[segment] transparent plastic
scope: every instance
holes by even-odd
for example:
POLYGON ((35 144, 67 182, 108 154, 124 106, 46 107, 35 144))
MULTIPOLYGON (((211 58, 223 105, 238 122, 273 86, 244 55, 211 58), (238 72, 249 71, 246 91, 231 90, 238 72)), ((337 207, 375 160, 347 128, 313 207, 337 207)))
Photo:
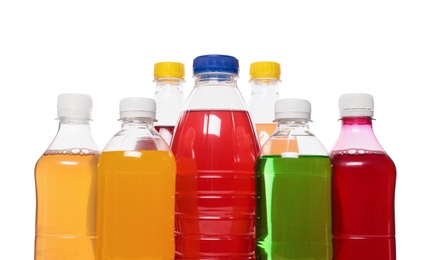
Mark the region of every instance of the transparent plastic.
POLYGON ((154 123, 156 129, 169 145, 171 143, 172 135, 180 114, 184 108, 185 100, 183 91, 184 79, 184 66, 182 63, 172 62, 161 62, 155 64, 154 73, 155 94, 154 96, 157 106, 157 122, 154 123))
POLYGON ((277 130, 262 147, 256 163, 256 196, 257 200, 256 219, 256 259, 290 259, 297 260, 301 259, 326 260, 332 260, 331 199, 331 162, 327 151, 320 141, 309 129, 309 120, 305 118, 278 118, 277 123, 277 130))
MULTIPOLYGON (((172 140, 172 150, 175 155, 177 167, 176 206, 176 259, 254 259, 255 194, 254 166, 259 147, 255 131, 244 101, 237 87, 237 73, 233 72, 236 68, 211 68, 203 67, 204 72, 195 73, 195 85, 187 101, 185 110, 181 115, 172 140)), ((198 70, 196 64, 199 57, 194 60, 194 73, 198 70)), ((210 58, 214 58, 217 64, 219 56, 210 58)), ((229 61, 236 58, 228 57, 229 61)))
POLYGON ((276 101, 280 99, 279 88, 281 82, 279 78, 280 70, 278 63, 270 62, 255 62, 250 65, 250 71, 251 77, 250 81, 251 91, 247 106, 253 121, 255 125, 260 144, 261 147, 275 131, 277 126, 277 125, 274 121, 274 106, 276 101), (258 66, 262 64, 258 74, 255 67, 253 70, 253 66, 258 66), (273 66, 263 66, 268 64, 273 66))
MULTIPOLYGON (((97 259, 174 259, 174 209, 175 175, 176 167, 174 157, 169 146, 154 128, 154 117, 122 117, 121 122, 121 128, 106 145, 100 156, 98 167, 97 220, 97 259)), ((142 110, 142 115, 153 114, 142 110)), ((142 98, 142 102, 149 102, 149 99, 142 98)), ((129 114, 122 110, 120 114, 129 114)), ((134 115, 140 110, 134 110, 134 115)), ((123 98, 122 102, 128 100, 123 98)))
POLYGON ((352 260, 360 259, 375 260, 396 260, 395 227, 394 198, 395 196, 396 168, 394 163, 379 143, 372 129, 372 116, 347 116, 341 118, 341 129, 339 137, 330 153, 333 166, 332 192, 333 200, 333 211, 334 259, 341 260, 347 259, 352 260))
POLYGON ((56 259, 69 260, 91 260, 95 259, 96 225, 96 171, 99 154, 99 150, 90 131, 91 97, 83 94, 61 94, 58 103, 59 127, 56 135, 46 151, 38 160, 35 166, 36 208, 35 253, 34 260, 52 260, 56 259), (63 111, 64 100, 69 98, 68 105, 76 111, 63 111))

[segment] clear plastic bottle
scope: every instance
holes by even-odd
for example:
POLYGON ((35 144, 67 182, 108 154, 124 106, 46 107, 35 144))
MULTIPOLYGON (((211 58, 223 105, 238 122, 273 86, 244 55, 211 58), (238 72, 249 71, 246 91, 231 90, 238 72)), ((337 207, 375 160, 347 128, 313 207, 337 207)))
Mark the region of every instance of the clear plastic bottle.
POLYGON ((52 260, 56 259, 69 260, 93 260, 95 251, 96 209, 96 172, 99 155, 99 150, 92 136, 89 123, 91 119, 92 105, 92 99, 89 95, 76 93, 66 93, 58 96, 57 103, 57 112, 59 123, 58 132, 46 151, 39 159, 35 166, 36 206, 36 215, 35 260, 52 260))
POLYGON ((251 94, 248 103, 248 109, 255 125, 259 140, 261 146, 267 141, 271 134, 275 132, 277 125, 274 121, 274 106, 276 101, 280 98, 279 91, 280 76, 281 72, 279 63, 270 61, 262 61, 260 62, 255 62, 250 64, 250 74, 251 94))
POLYGON ((97 215, 97 248, 96 253, 97 259, 121 259, 125 260, 144 259, 174 259, 174 210, 175 176, 176 167, 174 157, 169 146, 155 129, 153 123, 155 119, 156 105, 153 98, 123 98, 120 103, 120 119, 122 123, 121 128, 106 145, 100 156, 98 167, 97 215))
POLYGON ((175 62, 159 62, 154 65, 155 98, 157 110, 157 122, 154 122, 155 128, 166 141, 169 145, 171 142, 173 132, 180 114, 184 107, 185 100, 183 92, 183 88, 185 72, 183 63, 175 62))
POLYGON ((235 57, 224 55, 203 55, 195 58, 193 62, 195 85, 186 102, 186 107, 181 115, 172 140, 172 149, 177 162, 176 217, 176 259, 254 259, 255 193, 254 165, 259 148, 257 137, 244 100, 239 91, 237 81, 239 68, 238 61, 235 57))
POLYGON ((311 121, 311 105, 309 101, 302 99, 279 99, 275 105, 275 119, 277 123, 277 130, 263 146, 256 163, 256 180, 257 184, 256 195, 257 199, 256 220, 256 259, 332 260, 331 199, 331 163, 328 152, 318 139, 308 128, 311 121))
POLYGON ((334 250, 334 260, 364 260, 396 260, 395 235, 395 220, 394 205, 396 174, 396 168, 394 163, 379 143, 373 131, 372 125, 374 106, 374 100, 372 95, 365 93, 342 94, 339 99, 339 105, 341 121, 341 131, 339 137, 330 153, 333 167, 332 191, 334 250))

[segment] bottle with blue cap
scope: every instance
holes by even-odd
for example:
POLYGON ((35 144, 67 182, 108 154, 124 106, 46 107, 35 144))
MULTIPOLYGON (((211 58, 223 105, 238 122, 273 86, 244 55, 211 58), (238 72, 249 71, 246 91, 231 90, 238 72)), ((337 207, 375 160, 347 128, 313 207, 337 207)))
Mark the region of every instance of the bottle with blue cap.
POLYGON ((341 124, 341 130, 338 138, 330 152, 333 168, 332 188, 333 226, 334 259, 343 260, 396 260, 395 223, 395 212, 394 207, 396 176, 396 167, 393 161, 380 144, 373 131, 374 99, 372 95, 367 93, 349 93, 339 96, 339 112, 341 124))
POLYGON ((174 204, 175 182, 175 160, 168 144, 155 129, 154 124, 156 117, 156 105, 155 100, 151 98, 132 97, 121 99, 120 104, 120 112, 121 128, 105 146, 100 156, 97 171, 98 175, 97 198, 97 233, 96 259, 174 259, 174 204))
POLYGON ((36 163, 35 170, 36 200, 36 222, 34 260, 51 260, 55 259, 70 260, 80 259, 85 260, 94 260, 96 234, 96 172, 99 155, 99 149, 94 140, 90 127, 91 116, 93 104, 91 96, 79 93, 63 93, 57 97, 57 113, 59 124, 57 134, 47 149, 36 163))
POLYGON ((332 260, 331 197, 331 162, 327 150, 309 128, 311 120, 311 105, 309 101, 304 99, 287 98, 277 100, 275 104, 275 120, 277 127, 275 132, 262 147, 256 163, 256 180, 257 184, 256 193, 257 200, 256 219, 256 259, 307 259, 332 260))
POLYGON ((176 200, 176 259, 254 259, 255 243, 255 185, 254 168, 259 145, 255 130, 244 100, 237 86, 239 67, 238 61, 234 56, 214 54, 196 57, 193 62, 193 71, 195 84, 188 98, 175 130, 171 144, 177 165, 176 200))

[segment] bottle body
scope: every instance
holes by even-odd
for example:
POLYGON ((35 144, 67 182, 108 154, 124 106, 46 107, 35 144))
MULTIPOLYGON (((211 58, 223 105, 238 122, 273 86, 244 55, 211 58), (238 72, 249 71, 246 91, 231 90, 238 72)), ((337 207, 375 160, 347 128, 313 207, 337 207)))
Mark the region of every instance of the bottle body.
POLYGON ((174 203, 175 181, 175 159, 168 145, 153 127, 153 119, 149 120, 140 118, 131 119, 123 119, 122 128, 106 145, 100 156, 98 167, 97 216, 97 259, 174 259, 174 203))
POLYGON ((330 153, 333 165, 333 223, 334 245, 334 259, 377 259, 392 260, 396 259, 394 198, 395 194, 396 170, 394 162, 381 147, 373 133, 371 117, 343 117, 342 122, 342 128, 339 139, 330 153))
POLYGON ((331 199, 331 162, 326 150, 317 138, 308 131, 304 124, 289 124, 281 124, 278 129, 263 146, 256 164, 257 199, 256 224, 256 259, 298 259, 332 260, 331 199))
POLYGON ((169 79, 158 79, 156 82, 156 92, 154 98, 156 102, 157 106, 157 120, 154 124, 155 128, 168 144, 170 144, 175 126, 176 126, 179 116, 183 109, 184 103, 185 102, 182 89, 182 79, 169 79))
POLYGON ((170 143, 172 139, 173 134, 175 127, 175 125, 159 125, 155 126, 156 131, 164 138, 167 143, 170 143))
POLYGON ((83 155, 77 154, 70 151, 58 151, 48 150, 38 161, 36 167, 37 204, 36 225, 35 259, 89 259, 94 259, 95 239, 96 169, 99 154, 95 150, 83 155))
POLYGON ((81 94, 66 93, 59 96, 57 105, 58 111, 59 128, 55 137, 48 148, 36 163, 34 172, 36 191, 36 215, 34 260, 52 260, 57 259, 72 260, 76 259, 89 260, 95 260, 96 226, 96 173, 99 151, 93 139, 90 129, 89 120, 91 113, 92 102, 90 96, 81 94))
POLYGON ((256 128, 257 134, 259 141, 261 147, 275 131, 278 125, 274 121, 274 108, 275 102, 279 99, 278 88, 279 79, 253 79, 251 85, 252 83, 252 93, 248 102, 248 111, 249 111, 256 128))
POLYGON ((135 150, 128 150, 124 151, 103 151, 100 157, 99 172, 101 185, 98 192, 99 196, 98 220, 98 259, 109 259, 115 256, 121 259, 143 259, 153 257, 157 259, 173 259, 174 246, 173 235, 173 210, 174 206, 173 193, 175 182, 173 175, 175 165, 171 152, 167 151, 135 150))
POLYGON ((257 151, 257 141, 253 134, 249 116, 246 111, 210 110, 197 110, 195 111, 186 111, 179 122, 172 147, 177 159, 176 225, 177 258, 186 259, 252 259, 254 250, 254 244, 255 184, 253 168, 257 151))
POLYGON ((195 74, 196 82, 187 102, 185 111, 181 115, 172 140, 172 150, 175 155, 177 166, 175 231, 176 251, 176 259, 254 259, 255 192, 254 164, 259 147, 252 121, 236 85, 236 73, 215 72, 195 74))

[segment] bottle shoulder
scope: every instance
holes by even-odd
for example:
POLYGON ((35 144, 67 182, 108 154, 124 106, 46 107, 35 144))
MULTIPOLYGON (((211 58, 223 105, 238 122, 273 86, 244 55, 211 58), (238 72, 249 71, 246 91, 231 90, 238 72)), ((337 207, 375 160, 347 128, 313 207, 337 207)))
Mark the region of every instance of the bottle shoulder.
POLYGON ((86 153, 90 150, 90 153, 99 152, 100 150, 91 132, 89 125, 66 125, 60 124, 59 128, 55 136, 50 144, 47 149, 47 152, 54 153, 68 153, 73 154, 77 151, 80 151, 77 153, 86 153))
POLYGON ((186 102, 185 107, 187 109, 223 109, 242 110, 246 110, 247 108, 245 101, 239 90, 236 86, 232 86, 227 84, 223 85, 216 83, 212 84, 214 85, 209 84, 202 86, 194 87, 191 92, 186 102))
POLYGON ((379 142, 371 127, 343 126, 337 139, 334 145, 330 151, 338 150, 361 149, 376 151, 384 151, 384 149, 379 142))
POLYGON ((133 127, 129 128, 121 128, 108 142, 102 151, 113 151, 136 150, 162 150, 166 151, 170 150, 169 146, 163 138, 159 134, 154 127, 147 128, 147 127, 133 127))
POLYGON ((290 157, 297 157, 300 155, 308 155, 325 156, 329 156, 328 151, 318 138, 313 135, 298 135, 282 136, 274 134, 274 135, 270 137, 268 141, 267 140, 261 149, 260 155, 280 155, 290 157))

